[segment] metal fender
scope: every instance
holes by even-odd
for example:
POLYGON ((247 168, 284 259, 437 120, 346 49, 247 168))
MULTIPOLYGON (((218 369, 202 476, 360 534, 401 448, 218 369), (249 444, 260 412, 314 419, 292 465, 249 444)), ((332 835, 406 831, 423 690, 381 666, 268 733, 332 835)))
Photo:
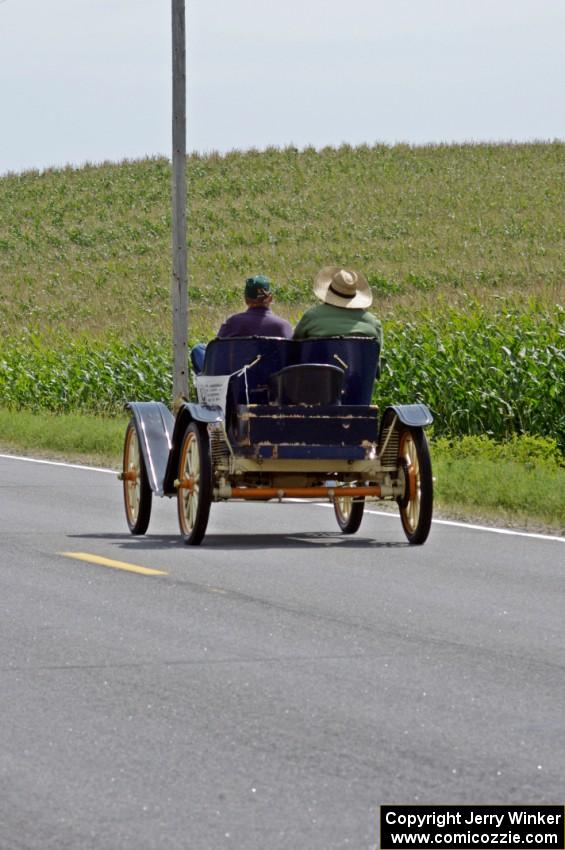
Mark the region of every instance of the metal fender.
POLYGON ((224 418, 223 410, 218 406, 214 405, 207 405, 198 403, 186 402, 180 409, 177 415, 177 423, 179 420, 188 421, 193 420, 205 423, 216 422, 222 422, 224 418))
POLYGON ((125 407, 131 411, 136 426, 140 447, 147 472, 148 480, 152 491, 161 496, 164 494, 163 484, 171 447, 174 424, 174 419, 168 408, 160 402, 127 402, 125 407))
POLYGON ((388 423, 393 414, 396 414, 401 423, 410 427, 425 427, 429 425, 433 422, 433 416, 426 405, 419 403, 409 404, 393 405, 387 408, 384 413, 382 419, 383 425, 388 423))
POLYGON ((180 408, 176 416, 172 437, 172 445, 163 482, 163 493, 170 496, 177 494, 173 484, 177 476, 181 442, 185 431, 192 420, 206 424, 223 421, 224 415, 222 409, 218 406, 211 406, 186 401, 180 408))

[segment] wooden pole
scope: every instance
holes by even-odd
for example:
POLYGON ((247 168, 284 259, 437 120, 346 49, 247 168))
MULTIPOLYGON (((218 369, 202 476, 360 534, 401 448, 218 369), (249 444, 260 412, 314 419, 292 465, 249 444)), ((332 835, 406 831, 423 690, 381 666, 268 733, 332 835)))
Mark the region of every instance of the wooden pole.
POLYGON ((185 0, 172 0, 172 275, 171 286, 173 329, 173 408, 177 407, 181 396, 188 397, 188 296, 187 273, 186 158, 186 47, 185 24, 185 0))

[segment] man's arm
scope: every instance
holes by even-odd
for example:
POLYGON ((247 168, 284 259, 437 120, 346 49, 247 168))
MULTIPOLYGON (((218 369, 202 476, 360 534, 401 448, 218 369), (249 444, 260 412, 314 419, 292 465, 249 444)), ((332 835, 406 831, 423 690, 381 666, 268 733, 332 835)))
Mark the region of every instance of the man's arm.
POLYGON ((291 324, 287 320, 282 320, 283 322, 282 330, 281 335, 285 338, 289 339, 293 338, 293 329, 291 324))
POLYGON ((229 337, 234 335, 232 327, 232 322, 233 316, 230 316, 224 321, 219 330, 217 334, 217 338, 229 337))

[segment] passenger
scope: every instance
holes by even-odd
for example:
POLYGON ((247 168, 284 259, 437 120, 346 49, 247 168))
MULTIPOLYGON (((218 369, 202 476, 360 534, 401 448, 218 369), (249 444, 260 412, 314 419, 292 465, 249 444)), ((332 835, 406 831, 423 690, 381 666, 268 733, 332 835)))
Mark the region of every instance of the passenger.
POLYGON ((273 313, 271 309, 273 295, 269 278, 263 275, 257 275, 246 279, 244 294, 247 310, 230 316, 222 325, 218 333, 217 338, 249 336, 263 336, 292 338, 293 332, 289 322, 273 313))
MULTIPOLYGON (((270 279, 262 274, 246 279, 244 293, 247 310, 230 316, 222 325, 216 337, 220 338, 250 336, 263 336, 291 338, 293 334, 292 327, 289 322, 273 313, 270 308, 273 298, 270 279)), ((191 349, 191 359, 196 375, 202 372, 205 357, 206 343, 198 343, 191 349)))
POLYGON ((381 322, 366 309, 372 302, 372 294, 366 278, 359 273, 336 266, 330 266, 322 269, 317 275, 314 281, 314 294, 323 302, 308 309, 299 321, 294 331, 294 338, 301 339, 312 337, 345 336, 361 336, 378 338, 382 350, 383 335, 381 322))

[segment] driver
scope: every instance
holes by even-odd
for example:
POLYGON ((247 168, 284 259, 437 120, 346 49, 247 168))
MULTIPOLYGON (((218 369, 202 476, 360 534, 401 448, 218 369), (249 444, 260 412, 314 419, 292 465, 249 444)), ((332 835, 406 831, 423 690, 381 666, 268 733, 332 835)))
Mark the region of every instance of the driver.
MULTIPOLYGON (((256 275, 246 279, 244 291, 246 310, 228 317, 221 326, 217 334, 217 338, 256 336, 263 336, 287 338, 292 338, 293 332, 290 323, 270 310, 273 297, 270 279, 263 275, 256 275)), ((191 349, 191 358, 193 366, 197 374, 201 372, 203 367, 206 349, 206 343, 198 343, 191 349)))
POLYGON ((223 323, 218 332, 217 338, 249 336, 264 336, 288 338, 292 338, 292 328, 289 322, 272 312, 271 305, 273 298, 270 279, 262 274, 247 278, 245 283, 244 296, 247 307, 245 311, 232 315, 223 323))

